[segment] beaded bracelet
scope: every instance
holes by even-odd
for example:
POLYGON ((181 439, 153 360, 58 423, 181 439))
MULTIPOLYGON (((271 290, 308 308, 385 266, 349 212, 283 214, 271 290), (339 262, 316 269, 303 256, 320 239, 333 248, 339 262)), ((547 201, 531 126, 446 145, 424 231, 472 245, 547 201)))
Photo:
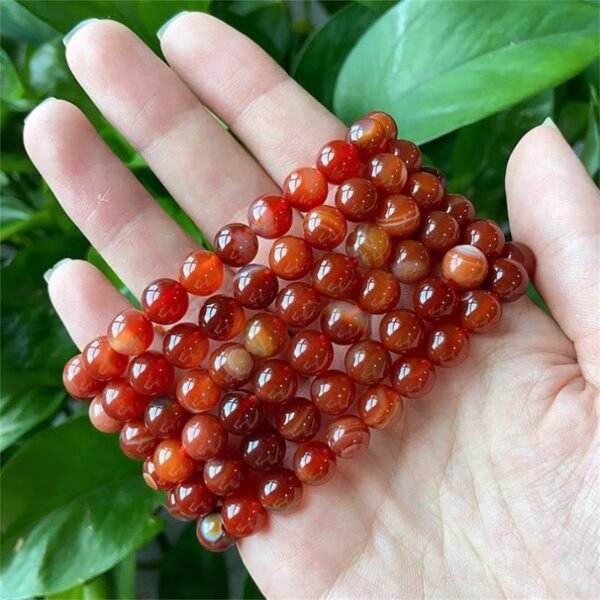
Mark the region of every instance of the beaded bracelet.
POLYGON ((143 478, 151 488, 167 491, 166 506, 173 518, 197 521, 198 541, 211 551, 222 551, 261 528, 268 512, 292 511, 301 501, 303 485, 322 485, 334 476, 337 458, 359 457, 368 447, 371 429, 385 428, 403 413, 405 398, 421 398, 432 391, 437 367, 454 367, 467 357, 470 333, 489 331, 501 320, 502 304, 522 297, 535 268, 535 258, 527 245, 506 241, 501 228, 491 220, 476 220, 473 204, 463 195, 446 193, 446 178, 437 168, 422 166, 420 148, 408 140, 397 139, 397 126, 391 115, 373 111, 351 125, 345 140, 331 141, 319 151, 315 166, 296 169, 285 179, 282 195, 265 195, 250 203, 247 223, 226 224, 214 237, 214 252, 199 249, 185 258, 179 270, 179 280, 160 279, 151 283, 141 295, 141 310, 124 310, 109 324, 106 336, 96 338, 66 364, 62 378, 68 392, 77 399, 88 400, 91 424, 104 433, 120 432, 120 445, 126 456, 143 461, 143 478), (197 323, 180 322, 189 311, 189 295, 207 297, 198 314, 197 323), (255 263, 260 238, 273 240, 267 266, 255 263), (335 348, 346 347, 343 370, 330 370, 335 348), (289 235, 295 210, 302 213, 302 235, 289 235), (296 396, 301 378, 310 378, 310 399, 296 396), (230 269, 233 274, 230 295, 219 294, 230 269), (161 352, 148 350, 159 332, 163 332, 161 352), (299 446, 283 468, 288 442, 299 446), (378 325, 371 333, 373 314, 378 325), (330 186, 336 186, 329 205, 330 186))

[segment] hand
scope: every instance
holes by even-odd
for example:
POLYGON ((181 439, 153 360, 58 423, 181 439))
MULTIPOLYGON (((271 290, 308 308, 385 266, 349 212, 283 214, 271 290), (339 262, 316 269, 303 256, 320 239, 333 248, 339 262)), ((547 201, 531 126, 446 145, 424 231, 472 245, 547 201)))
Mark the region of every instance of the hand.
MULTIPOLYGON (((267 597, 390 597, 595 596, 600 590, 598 551, 600 544, 599 314, 600 202, 598 191, 556 127, 542 125, 526 135, 514 151, 507 172, 507 194, 513 235, 533 248, 539 260, 535 283, 555 318, 554 322, 526 298, 507 306, 500 329, 489 335, 473 336, 471 355, 460 368, 440 371, 435 391, 427 399, 407 402, 405 423, 374 434, 369 452, 359 460, 340 463, 336 477, 327 486, 308 490, 303 508, 291 515, 273 517, 265 530, 239 544, 243 560, 267 597)), ((248 203, 258 195, 276 191, 292 167, 312 164, 317 148, 344 133, 344 127, 249 40, 214 18, 189 12, 171 23, 161 38, 162 49, 171 67, 164 64, 127 29, 111 21, 90 22, 70 39, 66 53, 72 71, 99 108, 141 154, 190 217, 211 237, 222 224, 243 219, 248 203), (219 115, 252 155, 219 125, 204 107, 219 115)), ((67 102, 52 99, 35 110, 27 120, 24 136, 28 153, 76 224, 136 295, 154 278, 175 275, 178 262, 197 245, 150 198, 145 190, 108 149, 81 112, 67 102)), ((54 270, 49 281, 49 295, 70 333, 80 347, 98 334, 127 303, 100 272, 86 262, 72 261, 54 270)))

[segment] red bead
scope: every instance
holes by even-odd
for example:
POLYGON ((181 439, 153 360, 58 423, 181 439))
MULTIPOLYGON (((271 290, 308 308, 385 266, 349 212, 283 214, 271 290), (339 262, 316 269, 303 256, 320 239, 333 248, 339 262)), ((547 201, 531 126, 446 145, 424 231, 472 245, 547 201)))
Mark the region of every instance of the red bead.
POLYGON ((391 253, 392 249, 391 239, 385 230, 377 225, 369 223, 364 223, 359 225, 351 232, 346 241, 346 252, 348 256, 353 257, 357 261, 359 266, 367 269, 383 267, 387 262, 391 253))
POLYGON ((404 189, 404 193, 408 194, 419 206, 422 211, 428 211, 440 209, 443 205, 444 191, 444 187, 438 178, 434 175, 428 172, 422 170, 409 176, 404 189))
POLYGON ((255 356, 262 358, 268 358, 276 355, 283 351, 287 344, 289 338, 286 327, 284 322, 276 316, 269 313, 259 313, 247 320, 243 335, 244 343, 247 350, 255 356))
POLYGON ((387 140, 393 140, 397 137, 398 131, 397 125, 393 117, 387 113, 382 111, 373 111, 368 113, 364 116, 374 120, 380 123, 384 127, 386 134, 387 140))
POLYGON ((425 396, 432 390, 435 383, 435 369, 432 363, 428 360, 419 356, 404 355, 393 363, 390 374, 390 380, 393 387, 397 392, 403 396, 411 398, 419 398, 425 396))
POLYGON ((535 273, 536 263, 536 259, 534 253, 526 244, 512 241, 505 244, 503 256, 509 259, 514 260, 524 266, 530 279, 532 279, 535 273))
POLYGON ((237 492, 225 498, 221 511, 224 527, 231 534, 239 538, 248 536, 260 529, 264 524, 266 520, 266 512, 257 498, 246 493, 237 492))
POLYGON ((279 468, 267 472, 259 479, 258 486, 258 494, 259 500, 263 507, 274 512, 287 512, 296 508, 300 503, 302 498, 303 488, 302 484, 293 472, 288 469, 279 468))
POLYGON ((406 309, 397 309, 386 314, 381 321, 379 328, 381 342, 390 352, 401 353, 419 348, 423 343, 425 339, 425 327, 422 319, 413 312, 406 309))
POLYGON ((223 341, 231 339, 235 337, 241 332, 245 322, 245 315, 244 310, 239 302, 233 298, 222 295, 216 295, 206 300, 199 312, 199 325, 203 333, 210 338, 216 340, 223 341))
POLYGON ((172 487, 173 484, 160 478, 157 473, 152 457, 147 457, 144 461, 142 471, 142 475, 145 483, 152 489, 158 491, 165 491, 172 487))
POLYGON ((81 353, 70 359, 65 365, 62 377, 64 386, 69 394, 74 397, 80 399, 90 399, 101 393, 106 383, 93 378, 84 365, 81 353))
POLYGON ((219 386, 226 389, 233 389, 241 387, 250 380, 253 374, 255 365, 253 357, 247 349, 242 345, 238 343, 228 343, 221 346, 212 353, 209 362, 208 368, 211 379, 219 386))
POLYGON ((408 239, 398 243, 394 249, 390 263, 390 269, 394 276, 402 283, 410 284, 415 283, 425 277, 430 273, 432 265, 432 260, 430 252, 422 243, 415 240, 408 239))
POLYGON ((140 354, 149 348, 154 338, 154 329, 151 321, 142 312, 132 309, 128 309, 118 314, 108 327, 107 338, 112 348, 117 352, 127 356, 140 354))
POLYGON ((208 296, 218 291, 222 284, 224 279, 224 267, 220 258, 213 253, 205 250, 197 250, 188 255, 180 267, 179 280, 183 287, 191 294, 201 296, 208 296))
POLYGON ((119 432, 123 424, 122 421, 110 417, 106 412, 102 404, 102 395, 97 395, 90 403, 88 413, 91 424, 99 431, 106 433, 114 433, 119 432))
POLYGON ((102 405, 106 414, 114 419, 121 421, 133 420, 142 417, 149 400, 149 398, 138 393, 123 379, 110 381, 106 386, 102 395, 102 405))
POLYGON ((171 328, 166 334, 163 340, 163 354, 168 361, 175 367, 187 369, 198 366, 203 362, 207 355, 209 350, 209 342, 207 337, 200 328, 192 323, 181 323, 171 328))
POLYGON ((272 270, 265 266, 257 264, 252 264, 238 270, 233 279, 233 297, 243 306, 255 310, 267 308, 276 298, 279 288, 279 283, 276 275, 272 270))
POLYGON ((125 455, 134 460, 142 460, 151 455, 158 444, 159 440, 155 439, 146 428, 143 422, 139 421, 129 421, 123 425, 119 438, 119 442, 121 449, 125 455))
POLYGON ((204 482, 209 491, 219 496, 225 496, 234 492, 240 488, 244 482, 246 475, 246 468, 242 460, 238 456, 228 455, 229 456, 218 457, 210 459, 204 464, 203 473, 204 482))
POLYGON ((314 378, 311 385, 310 394, 314 405, 323 413, 329 415, 339 415, 348 411, 354 401, 355 395, 355 385, 351 378, 344 372, 331 370, 324 373, 314 378))
POLYGON ((326 305, 321 315, 321 327, 324 333, 330 338, 333 343, 344 345, 348 345, 357 342, 368 334, 370 327, 370 320, 368 315, 360 308, 355 304, 345 301, 333 301, 326 305))
POLYGON ((520 263, 514 260, 501 258, 494 261, 490 266, 490 271, 488 277, 487 286, 490 291, 496 294, 502 302, 513 302, 517 300, 525 294, 529 280, 525 267, 520 263))
POLYGON ((172 279, 165 278, 156 280, 146 287, 141 296, 141 304, 145 315, 155 323, 162 324, 171 324, 180 320, 186 314, 189 304, 188 295, 184 287, 178 282, 172 279))
POLYGON ((312 247, 323 250, 332 250, 342 242, 346 236, 347 226, 345 217, 337 208, 330 206, 319 206, 309 211, 305 216, 303 220, 303 230, 304 238, 312 247))
POLYGON ((401 158, 389 153, 383 153, 377 155, 371 159, 368 165, 368 173, 371 180, 377 188, 389 194, 398 194, 402 192, 407 180, 407 169, 405 164, 401 158))
POLYGON ((145 411, 144 420, 147 429, 154 436, 161 439, 173 438, 179 436, 183 427, 190 416, 176 400, 166 396, 159 396, 152 399, 146 407, 145 411))
POLYGON ((254 375, 254 392, 258 399, 264 402, 279 404, 283 403, 292 398, 296 393, 298 386, 298 378, 296 373, 292 367, 285 361, 278 359, 269 359, 262 363, 256 371, 254 375))
POLYGON ((274 195, 264 195, 252 202, 248 210, 248 222, 250 227, 255 234, 263 238, 270 239, 275 239, 287 233, 291 227, 293 214, 291 205, 282 196, 274 195))
POLYGON ((366 272, 362 279, 357 298, 359 305, 366 311, 372 314, 382 314, 392 309, 398 304, 401 293, 401 288, 397 279, 390 273, 382 269, 374 269, 366 272))
POLYGON ((327 336, 319 331, 309 330, 305 330, 298 333, 291 339, 288 351, 288 360, 292 367, 301 375, 309 376, 318 374, 326 370, 330 365, 333 359, 333 348, 331 342, 327 336))
POLYGON ((238 435, 245 435, 254 431, 263 423, 263 412, 262 407, 255 395, 251 395, 245 391, 241 390, 226 393, 223 397, 219 406, 219 419, 225 430, 238 435))
POLYGON ((178 439, 167 439, 160 442, 154 451, 152 460, 159 478, 170 483, 177 483, 185 480, 192 476, 196 471, 197 463, 187 455, 181 443, 178 439))
POLYGON ((308 167, 304 167, 292 171, 285 180, 283 186, 283 196, 291 206, 302 212, 308 211, 324 203, 328 194, 328 185, 327 180, 321 171, 308 167))
POLYGON ((463 238, 465 243, 475 246, 481 250, 488 258, 495 258, 501 256, 504 249, 505 241, 505 237, 499 226, 491 220, 479 220, 473 222, 466 226, 463 232, 463 238))
POLYGON ((415 173, 421 169, 422 154, 418 146, 409 140, 400 139, 402 140, 391 140, 389 147, 389 152, 402 159, 406 166, 409 175, 415 173))
POLYGON ((343 254, 327 253, 315 262, 312 274, 312 279, 314 288, 323 295, 331 298, 340 299, 345 299, 353 297, 357 288, 358 280, 356 268, 356 260, 343 254))
POLYGON ((361 394, 358 400, 358 412, 360 417, 367 426, 377 429, 382 429, 388 427, 395 418, 401 419, 404 409, 404 405, 402 397, 397 392, 387 385, 380 384, 370 387, 361 394))
POLYGON ((358 175, 360 167, 360 160, 358 150, 351 144, 341 140, 335 140, 322 147, 317 156, 316 165, 319 170, 323 173, 329 182, 337 184, 358 175))
POLYGON ((328 446, 322 442, 318 441, 312 441, 304 444, 297 449, 294 455, 293 462, 293 468, 296 475, 303 483, 310 485, 321 485, 326 483, 332 478, 335 473, 336 465, 336 456, 328 446))
POLYGON ((385 197, 379 206, 376 219, 376 223, 387 232, 390 236, 399 237, 408 237, 418 230, 421 220, 421 215, 420 210, 416 202, 408 196, 400 194, 385 197))
POLYGON ((331 422, 327 429, 326 436, 328 445, 335 454, 342 458, 354 458, 360 456, 367 450, 370 439, 369 427, 358 417, 351 415, 346 415, 331 422))
POLYGON ((284 458, 286 450, 285 440, 279 433, 269 430, 248 434, 243 440, 240 449, 244 463, 251 468, 257 471, 266 471, 281 464, 284 458))
POLYGON ((337 208, 344 216, 347 220, 355 222, 362 222, 371 220, 375 215, 379 202, 377 190, 370 180, 362 178, 352 178, 341 184, 337 189, 335 197, 335 203, 337 208))
POLYGON ((460 194, 449 194, 445 197, 446 207, 446 212, 455 218, 458 223, 462 227, 472 222, 475 217, 475 208, 469 199, 460 194))
POLYGON ((357 383, 361 385, 371 385, 380 382, 388 373, 390 366, 390 357, 388 351, 377 341, 368 339, 357 343, 350 347, 347 352, 345 358, 346 373, 357 383))
POLYGON ((271 248, 269 256, 269 264, 274 273, 279 277, 283 279, 290 280, 300 279, 307 275, 311 268, 313 263, 312 251, 310 246, 307 241, 299 237, 293 236, 285 236, 274 242, 271 248))
POLYGON ((455 291, 448 283, 439 278, 431 277, 419 282, 415 287, 413 293, 413 303, 415 312, 422 318, 432 320, 447 316, 451 314, 456 304, 457 298, 455 291))
POLYGON ((296 443, 301 443, 306 442, 314 438, 320 428, 321 422, 320 412, 313 403, 306 399, 302 398, 294 398, 282 406, 277 414, 276 421, 276 425, 279 432, 286 440, 296 443))
POLYGON ((85 347, 81 355, 82 364, 88 375, 97 380, 104 381, 120 377, 126 370, 128 363, 128 357, 124 355, 117 353, 112 347, 105 336, 101 336, 96 338, 85 347))
POLYGON ((130 384, 133 389, 140 394, 148 396, 152 396, 167 393, 172 389, 174 381, 174 369, 171 364, 161 353, 149 351, 141 354, 132 359, 129 367, 128 378, 130 384))
POLYGON ((363 117, 350 125, 346 138, 347 141, 352 143, 363 157, 368 157, 381 152, 385 149, 389 140, 386 129, 379 121, 368 117, 363 117))
POLYGON ((201 475, 196 475, 178 484, 173 491, 174 501, 182 515, 189 519, 199 518, 209 513, 215 508, 217 499, 215 495, 209 491, 203 480, 201 475))
POLYGON ((221 260, 225 264, 235 267, 240 267, 248 264, 254 259, 258 251, 258 240, 256 235, 247 225, 239 223, 233 223, 225 226, 220 229, 215 236, 213 244, 215 253, 221 260))
POLYGON ((460 325, 465 331, 481 333, 486 332, 497 326, 501 319, 502 313, 502 306, 497 296, 490 292, 478 289, 465 292, 459 299, 456 311, 460 325))
POLYGON ((225 450, 227 443, 227 434, 217 418, 211 415, 205 414, 198 414, 191 417, 184 426, 182 433, 182 443, 185 450, 189 456, 196 460, 207 460, 217 456, 225 450))
POLYGON ((476 288, 484 282, 488 272, 488 262, 486 257, 481 250, 474 246, 468 245, 459 245, 447 251, 442 260, 442 273, 445 279, 464 289, 469 289, 476 288))
POLYGON ((222 390, 211 378, 208 371, 204 369, 195 368, 186 372, 177 384, 176 394, 179 402, 185 409, 193 413, 200 413, 205 412, 217 405, 221 396, 222 390))
POLYGON ((466 359, 469 349, 468 334, 459 327, 453 324, 447 323, 438 325, 431 331, 426 345, 427 357, 433 363, 442 367, 452 367, 458 365, 466 359))
POLYGON ((447 179, 443 172, 439 169, 435 167, 431 166, 421 166, 421 172, 427 173, 433 175, 439 182, 442 188, 442 196, 445 196, 447 192, 447 179))
POLYGON ((450 215, 442 211, 433 211, 426 215, 421 228, 420 241, 432 252, 438 254, 442 254, 457 244, 460 238, 460 228, 458 222, 450 215))
POLYGON ((230 548, 236 544, 238 539, 225 530, 220 512, 216 512, 209 514, 198 520, 196 530, 198 541, 204 548, 212 552, 222 552, 230 548))
POLYGON ((317 318, 320 312, 321 306, 321 298, 318 292, 311 286, 303 282, 294 282, 283 288, 277 297, 275 309, 277 315, 288 327, 297 328, 302 328, 307 326, 317 318))

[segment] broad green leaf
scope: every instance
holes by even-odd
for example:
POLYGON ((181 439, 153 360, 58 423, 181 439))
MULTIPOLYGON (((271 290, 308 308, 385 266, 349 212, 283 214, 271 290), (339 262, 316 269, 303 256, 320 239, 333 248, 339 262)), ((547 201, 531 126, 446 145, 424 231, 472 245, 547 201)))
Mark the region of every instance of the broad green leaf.
POLYGON ((264 596, 250 575, 248 574, 245 579, 243 593, 243 600, 264 600, 264 596))
POLYGON ((380 13, 384 13, 397 3, 398 0, 356 0, 357 3, 365 6, 380 13))
POLYGON ((137 552, 132 552, 114 567, 109 573, 113 586, 115 592, 114 597, 118 600, 130 600, 136 597, 136 564, 137 552))
POLYGON ((113 566, 160 531, 162 523, 151 515, 158 504, 158 495, 145 485, 140 475, 140 463, 128 460, 121 452, 116 437, 102 434, 92 428, 86 417, 82 415, 55 428, 47 429, 31 438, 5 465, 0 476, 3 493, 1 510, 2 522, 2 565, 0 569, 0 597, 24 598, 33 596, 55 594, 95 577, 113 566))
POLYGON ((0 4, 0 34, 4 37, 17 41, 39 44, 58 36, 58 32, 36 17, 30 12, 15 1, 17 0, 3 0, 0 4))
POLYGON ((3 227, 15 221, 22 221, 30 218, 34 211, 19 199, 12 197, 2 196, 0 199, 0 220, 3 227))
POLYGON ((598 122, 597 117, 597 112, 598 102, 593 97, 590 101, 588 113, 588 124, 581 156, 581 159, 588 172, 591 177, 595 176, 600 166, 600 139, 598 122))
POLYGON ((28 110, 32 105, 30 101, 25 97, 25 90, 19 76, 11 59, 4 49, 0 48, 0 100, 8 104, 9 107, 14 110, 28 110))
POLYGON ((509 107, 538 92, 556 85, 584 69, 600 52, 598 41, 598 7, 587 3, 546 0, 497 1, 481 2, 477 0, 427 2, 422 0, 404 0, 381 17, 358 42, 342 67, 335 89, 335 104, 338 114, 345 120, 350 121, 370 110, 378 109, 388 111, 398 120, 401 134, 421 144, 509 107))
POLYGON ((100 576, 91 580, 55 594, 48 596, 46 600, 107 600, 111 598, 108 586, 105 577, 100 576))

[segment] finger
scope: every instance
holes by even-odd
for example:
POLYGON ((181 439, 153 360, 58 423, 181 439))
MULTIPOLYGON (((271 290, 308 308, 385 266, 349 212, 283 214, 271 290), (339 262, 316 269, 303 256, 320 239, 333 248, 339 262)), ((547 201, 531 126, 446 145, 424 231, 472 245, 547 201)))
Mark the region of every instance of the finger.
POLYGON ((512 232, 515 238, 530 245, 537 257, 535 284, 560 327, 574 344, 585 378, 596 385, 600 384, 600 374, 597 363, 600 347, 600 279, 597 274, 600 261, 600 193, 585 171, 584 167, 556 127, 544 125, 532 130, 521 140, 513 152, 508 165, 506 178, 507 196, 512 232))
POLYGON ((233 221, 244 219, 248 203, 256 196, 277 191, 273 181, 256 162, 201 104, 179 77, 127 28, 117 22, 97 20, 80 29, 70 40, 67 47, 67 59, 72 72, 101 111, 141 154, 155 173, 183 208, 210 237, 222 226, 224 214, 233 221))
POLYGON ((197 95, 202 102, 225 121, 280 186, 291 169, 314 164, 317 149, 328 141, 344 134, 343 124, 313 98, 292 79, 260 48, 248 38, 214 17, 200 13, 184 13, 170 23, 161 38, 161 48, 170 65, 197 95))
POLYGON ((28 116, 24 130, 24 141, 28 154, 71 218, 130 289, 137 294, 154 278, 174 275, 183 257, 197 246, 156 203, 131 173, 114 155, 102 140, 79 109, 64 101, 51 100, 42 104, 28 116))

